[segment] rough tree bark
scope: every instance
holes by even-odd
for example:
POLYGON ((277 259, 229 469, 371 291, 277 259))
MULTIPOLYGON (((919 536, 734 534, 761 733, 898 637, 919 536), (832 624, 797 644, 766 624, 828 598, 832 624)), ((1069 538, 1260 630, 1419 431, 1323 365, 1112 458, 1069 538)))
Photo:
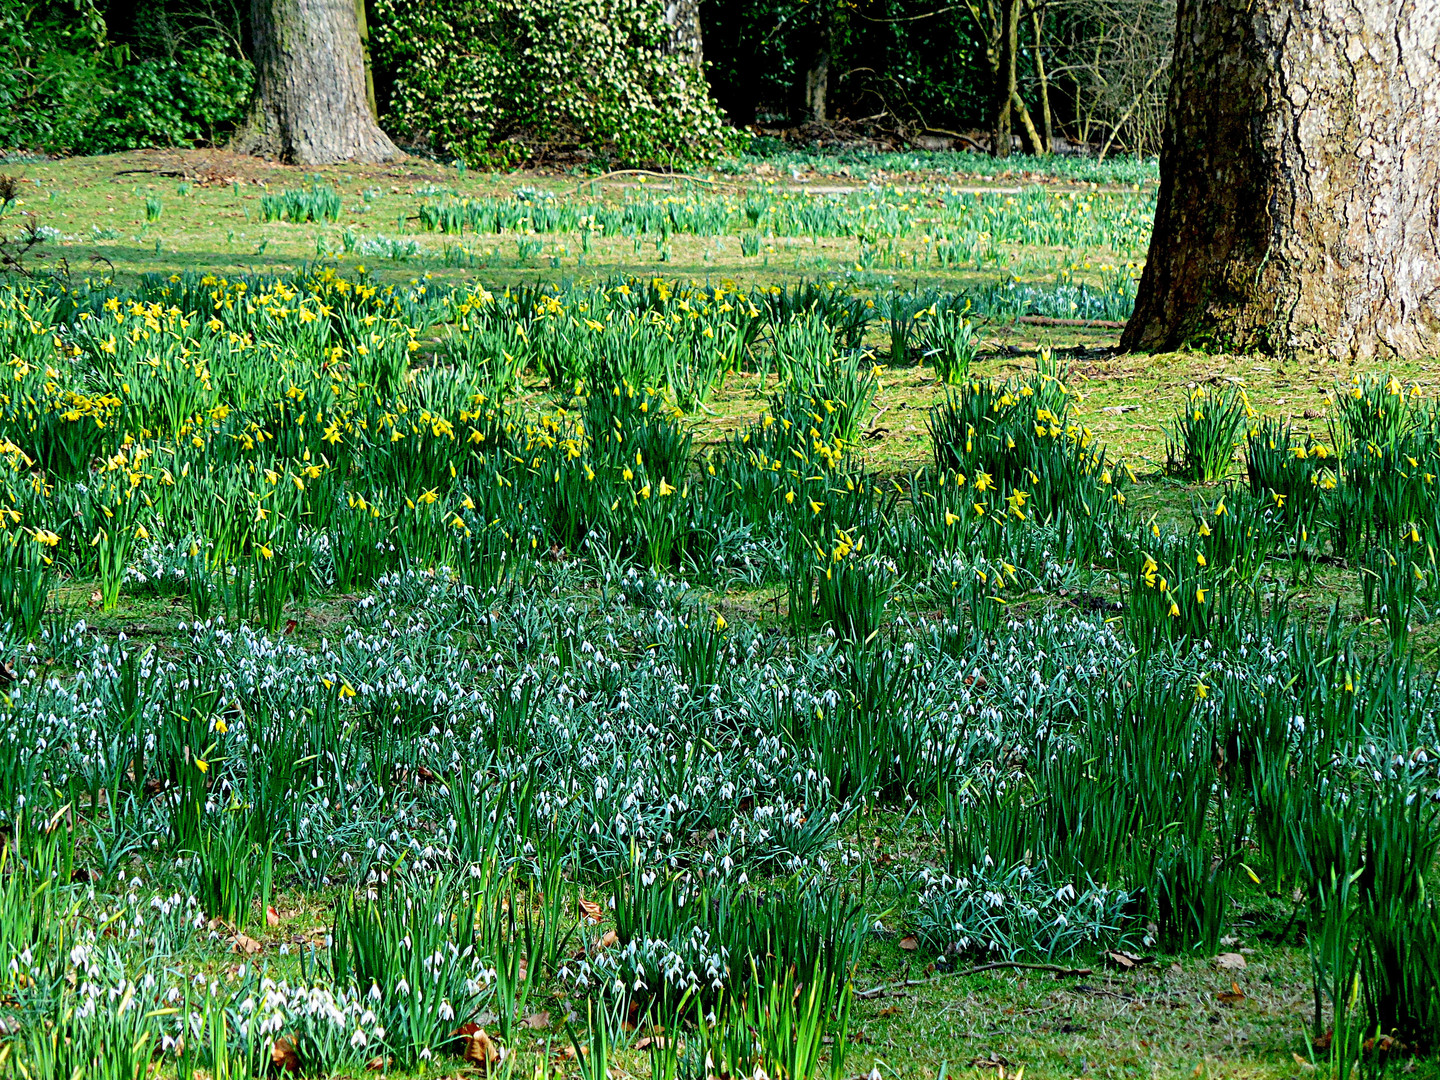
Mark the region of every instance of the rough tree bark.
POLYGON ((1181 0, 1155 227, 1133 314, 1121 341, 1127 349, 1162 350, 1204 340, 1230 349, 1320 353, 1347 360, 1440 353, 1440 5, 1431 0, 1181 0))
POLYGON ((699 0, 665 0, 664 19, 669 29, 668 49, 671 54, 681 56, 698 68, 703 66, 703 39, 699 0))
POLYGON ((380 129, 370 108, 355 0, 252 0, 256 95, 246 127, 236 139, 237 150, 263 154, 291 163, 309 165, 348 161, 380 162, 396 157, 400 152, 380 129))

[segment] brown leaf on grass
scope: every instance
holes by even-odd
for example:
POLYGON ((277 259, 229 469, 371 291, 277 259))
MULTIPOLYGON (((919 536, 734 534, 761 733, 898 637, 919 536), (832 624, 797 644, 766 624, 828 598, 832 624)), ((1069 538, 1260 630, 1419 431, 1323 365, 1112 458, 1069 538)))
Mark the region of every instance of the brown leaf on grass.
MULTIPOLYGON (((552 1061, 557 1064, 572 1062, 576 1060, 577 1054, 574 1045, 565 1045, 554 1049, 552 1053, 552 1061)), ((583 1049, 588 1051, 588 1047, 583 1049)))
POLYGON ((1228 952, 1217 955, 1215 959, 1216 966, 1223 970, 1241 970, 1247 966, 1244 956, 1236 952, 1228 952))
POLYGON ((272 1067, 285 1072, 298 1073, 301 1066, 300 1060, 290 1039, 281 1036, 272 1044, 271 1057, 272 1067))
POLYGON ((634 1043, 634 1050, 661 1050, 669 1048, 673 1045, 678 1046, 683 1046, 683 1044, 671 1038, 661 1035, 642 1037, 634 1043))
POLYGON ((614 929, 606 931, 596 942, 595 948, 598 952, 618 945, 618 934, 614 929))
POLYGON ((479 1029, 474 1032, 466 1035, 463 1056, 466 1062, 476 1065, 483 1071, 487 1072, 501 1061, 501 1054, 499 1048, 483 1029, 479 1029))
POLYGON ((1333 1039, 1334 1033, 1333 1029, 1327 1031, 1313 1041, 1312 1046, 1313 1050, 1320 1054, 1328 1053, 1333 1039))
POLYGON ((1105 956, 1108 962, 1124 970, 1129 970, 1141 965, 1153 963, 1155 959, 1153 956, 1143 956, 1124 950, 1115 950, 1106 953, 1105 956))
POLYGON ((234 951, 243 953, 247 955, 255 955, 261 951, 262 947, 261 942, 237 931, 232 938, 232 946, 234 951))
POLYGON ((1217 995, 1217 999, 1220 1003, 1230 1005, 1236 1004, 1244 1000, 1246 996, 1236 982, 1232 982, 1232 990, 1228 992, 1222 992, 1217 995))
POLYGON ((900 940, 899 946, 902 950, 909 951, 916 951, 919 947, 918 939, 912 935, 907 935, 900 940))
POLYGON ((602 918, 602 910, 599 904, 591 901, 580 899, 579 906, 586 921, 593 923, 599 923, 602 918))
POLYGON ((417 766, 417 780, 422 783, 428 784, 438 782, 440 778, 434 772, 424 765, 417 766))
POLYGON ((551 1024, 551 1014, 547 1011, 529 1015, 524 1018, 523 1022, 525 1026, 533 1030, 544 1030, 550 1028, 551 1024))
POLYGON ((275 927, 279 925, 280 921, 280 917, 276 908, 272 905, 266 907, 266 924, 270 927, 275 927))
POLYGON ((1298 1054, 1292 1051, 1292 1057, 1298 1066, 1303 1070, 1315 1070, 1315 1065, 1298 1054))
POLYGON ((901 1011, 898 1005, 891 1004, 880 1011, 877 1015, 881 1017, 888 1017, 898 1015, 901 1011))

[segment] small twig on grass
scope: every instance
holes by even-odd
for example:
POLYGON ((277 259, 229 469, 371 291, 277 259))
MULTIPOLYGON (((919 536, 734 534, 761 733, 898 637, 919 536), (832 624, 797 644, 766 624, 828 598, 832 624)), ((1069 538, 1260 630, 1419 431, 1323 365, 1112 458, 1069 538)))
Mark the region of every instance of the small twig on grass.
POLYGON ((993 962, 953 972, 940 973, 929 978, 907 980, 894 984, 876 986, 856 993, 854 997, 864 1000, 874 999, 892 990, 925 985, 947 976, 967 976, 994 970, 1021 970, 1050 972, 1059 976, 1080 977, 1091 975, 1093 971, 1089 968, 1068 968, 1050 964, 1038 964, 1015 962, 993 962))
POLYGON ((657 171, 640 169, 625 169, 612 171, 583 181, 576 189, 577 195, 587 184, 595 184, 610 178, 629 175, 637 175, 650 176, 665 179, 679 179, 719 186, 735 186, 733 182, 716 180, 679 173, 666 173, 657 171))

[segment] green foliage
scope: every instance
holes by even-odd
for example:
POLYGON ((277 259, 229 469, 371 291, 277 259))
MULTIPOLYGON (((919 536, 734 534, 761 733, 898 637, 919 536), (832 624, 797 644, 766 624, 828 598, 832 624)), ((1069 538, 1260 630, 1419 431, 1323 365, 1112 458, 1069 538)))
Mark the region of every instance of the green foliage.
POLYGON ((373 39, 377 60, 396 72, 386 124, 400 137, 431 144, 440 152, 474 164, 512 164, 553 143, 573 144, 623 163, 683 164, 712 157, 724 145, 726 126, 710 99, 702 71, 683 56, 667 53, 668 33, 660 5, 639 0, 603 4, 600 0, 504 0, 494 4, 469 0, 379 0, 373 39))
POLYGON ((104 19, 92 5, 47 3, 28 5, 6 0, 0 6, 0 146, 58 152, 100 153, 154 146, 188 146, 214 142, 242 118, 253 86, 252 64, 216 38, 185 47, 182 57, 160 57, 131 60, 124 49, 106 40, 104 19))
POLYGON ((1237 439, 1246 419, 1254 415, 1245 393, 1232 387, 1219 391, 1197 387, 1172 421, 1167 448, 1167 469, 1175 475, 1192 480, 1207 482, 1223 479, 1231 466, 1237 439))
POLYGON ((213 145, 242 120, 254 83, 253 65, 214 39, 186 49, 183 59, 157 58, 122 64, 105 87, 94 119, 88 124, 74 148, 80 152, 99 153, 158 146, 213 145))
POLYGON ((0 147, 51 150, 83 144, 87 127, 96 114, 105 83, 114 76, 118 58, 104 46, 104 17, 92 5, 85 5, 83 18, 70 5, 57 2, 31 4, 21 0, 0 1, 0 147))

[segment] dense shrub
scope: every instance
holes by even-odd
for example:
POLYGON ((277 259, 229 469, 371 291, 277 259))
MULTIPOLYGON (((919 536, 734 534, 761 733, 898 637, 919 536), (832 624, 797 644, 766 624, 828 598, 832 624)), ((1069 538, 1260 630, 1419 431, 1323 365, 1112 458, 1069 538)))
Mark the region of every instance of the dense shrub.
POLYGON ((609 155, 622 162, 678 163, 708 156, 721 146, 727 128, 710 98, 703 73, 685 57, 667 53, 669 30, 655 0, 498 0, 378 0, 373 36, 377 62, 395 78, 385 127, 400 137, 431 144, 438 151, 474 163, 515 161, 541 147, 562 143, 609 155))
POLYGON ((188 51, 184 60, 157 58, 123 65, 115 72, 107 93, 99 100, 97 114, 82 135, 76 148, 91 153, 155 146, 189 146, 199 143, 212 144, 242 119, 253 87, 253 68, 248 60, 232 55, 220 42, 208 41, 188 51))
POLYGON ((0 149, 48 149, 72 146, 80 141, 86 122, 94 115, 101 85, 114 74, 113 58, 104 48, 104 25, 97 12, 92 19, 79 16, 69 4, 27 3, 22 0, 0 0, 0 149))
POLYGON ((143 147, 213 143, 242 118, 254 82, 252 65, 219 40, 207 39, 186 47, 179 56, 138 58, 107 40, 103 20, 65 4, 44 3, 25 5, 12 0, 0 0, 0 148, 95 153, 143 147))

